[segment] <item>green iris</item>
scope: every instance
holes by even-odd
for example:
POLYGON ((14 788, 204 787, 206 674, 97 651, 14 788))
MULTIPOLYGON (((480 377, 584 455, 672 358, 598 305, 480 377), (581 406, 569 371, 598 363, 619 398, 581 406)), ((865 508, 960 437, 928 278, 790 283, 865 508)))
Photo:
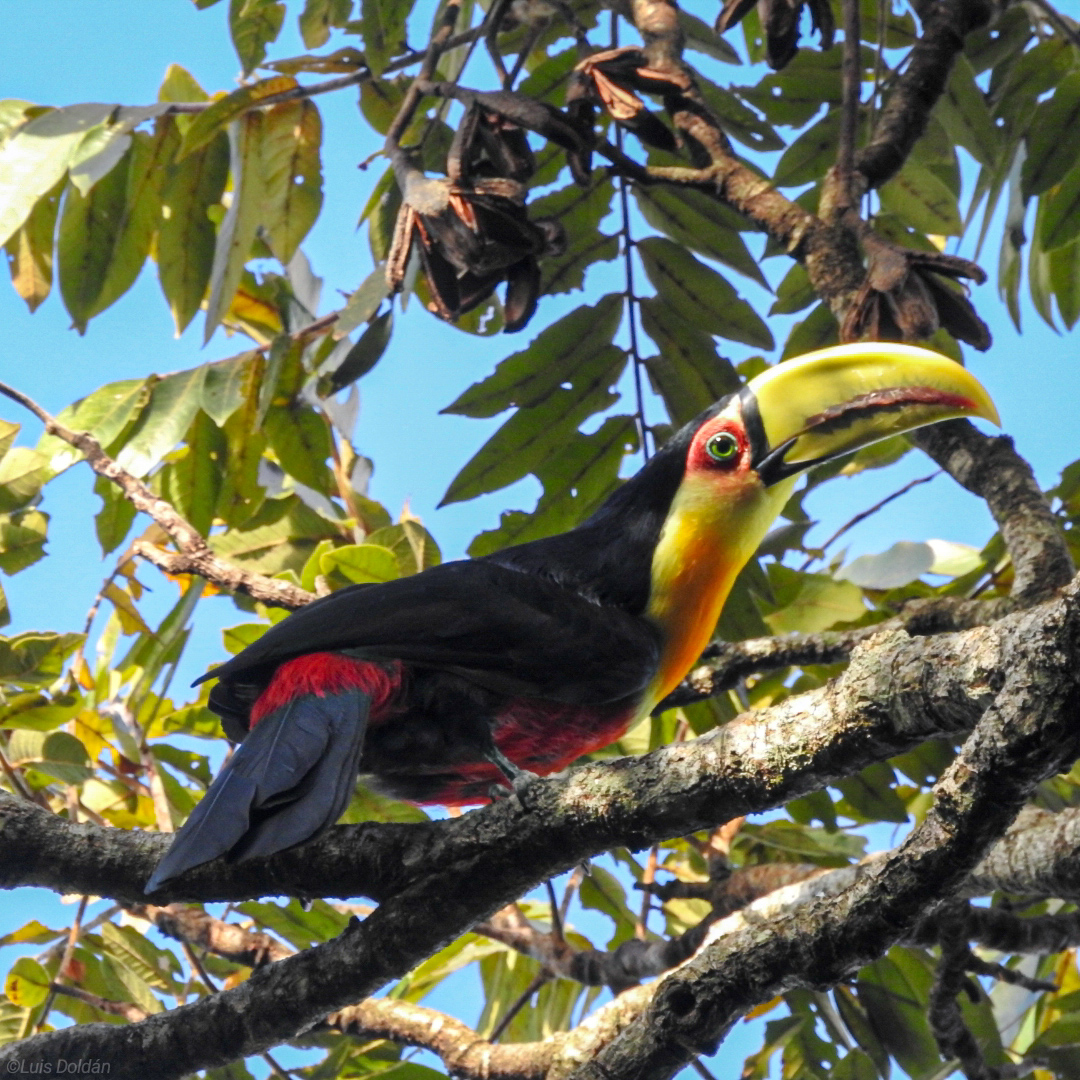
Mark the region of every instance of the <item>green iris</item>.
POLYGON ((738 451, 738 443, 735 437, 727 432, 721 432, 711 437, 706 444, 706 451, 713 460, 723 463, 730 463, 736 458, 738 451))

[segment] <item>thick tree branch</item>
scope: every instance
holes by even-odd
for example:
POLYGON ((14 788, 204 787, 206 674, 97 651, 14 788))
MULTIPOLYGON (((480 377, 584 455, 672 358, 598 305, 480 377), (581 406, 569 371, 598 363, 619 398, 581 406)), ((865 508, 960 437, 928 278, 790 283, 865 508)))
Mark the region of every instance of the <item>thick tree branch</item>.
MULTIPOLYGON (((575 1080, 649 1080, 669 1077, 696 1054, 710 1052, 744 1010, 794 985, 827 986, 836 983, 912 931, 920 915, 955 890, 994 841, 1003 833, 1036 783, 1070 763, 1080 749, 1075 720, 1080 694, 1075 675, 1075 651, 1080 645, 1080 623, 1067 618, 1058 625, 1064 636, 1055 644, 1031 642, 1016 655, 994 700, 935 789, 935 804, 902 846, 876 863, 849 888, 827 902, 818 901, 802 912, 718 941, 710 934, 703 949, 692 961, 664 980, 645 1013, 597 1056, 575 1073, 575 1080)), ((1074 581, 1067 594, 1076 598, 1080 584, 1074 581)))
MULTIPOLYGON (((97 1056, 117 1062, 114 1077, 174 1076, 256 1053, 377 989, 546 877, 616 844, 639 848, 661 838, 715 825, 748 810, 769 807, 933 734, 963 731, 994 701, 939 786, 937 805, 907 843, 827 909, 753 934, 687 965, 632 1039, 634 1072, 617 1065, 611 1075, 658 1076, 653 1064, 684 1060, 713 1042, 740 1011, 797 978, 815 985, 841 976, 903 934, 941 890, 953 890, 1006 825, 1032 784, 1065 763, 1075 750, 1075 685, 1080 627, 1079 581, 1053 601, 965 633, 917 640, 895 631, 858 648, 845 675, 828 686, 755 714, 694 742, 666 747, 646 757, 584 767, 564 778, 539 781, 529 789, 527 807, 514 797, 451 821, 408 827, 360 826, 335 860, 332 893, 380 892, 385 902, 362 923, 354 923, 335 941, 255 971, 242 985, 123 1030, 88 1025, 39 1036, 10 1050, 26 1061, 97 1056), (679 1013, 678 987, 686 985, 695 1004, 679 1013), (502 856, 510 848, 522 854, 513 861, 502 856)), ((249 891, 285 892, 278 871, 291 861, 300 892, 316 891, 321 840, 296 852, 226 870, 212 865, 176 883, 177 896, 247 874, 249 891)), ((0 836, 9 857, 30 862, 32 875, 4 860, 6 881, 39 875, 42 854, 28 852, 7 820, 0 836)), ((160 847, 157 838, 124 836, 139 847, 143 873, 160 847)), ((129 863, 115 877, 127 889, 137 884, 129 863)), ((11 799, 23 814, 47 816, 11 799)), ((333 844, 350 831, 337 829, 327 839, 333 844)), ((622 1063, 626 1042, 613 1056, 622 1063)))
POLYGON ((911 50, 907 66, 885 104, 869 141, 856 155, 855 168, 864 190, 881 186, 902 167, 917 140, 924 132, 934 105, 945 89, 956 56, 962 49, 966 35, 984 25, 992 15, 993 9, 989 0, 938 0, 919 9, 923 19, 923 33, 911 50))
POLYGON ((44 423, 46 431, 79 450, 93 471, 114 483, 137 510, 146 514, 168 534, 177 546, 179 554, 174 555, 143 541, 135 542, 134 551, 168 573, 195 573, 227 591, 243 593, 271 606, 295 609, 313 600, 313 595, 293 585, 242 569, 214 554, 204 537, 165 500, 154 493, 141 481, 122 468, 106 454, 96 439, 87 432, 72 432, 30 398, 6 384, 0 383, 0 393, 28 409, 44 423))
POLYGON ((965 488, 984 499, 1001 531, 1003 540, 1012 558, 1015 576, 1010 597, 1017 603, 1025 604, 1049 595, 1069 581, 1075 570, 1060 526, 1035 480, 1030 466, 1016 451, 1009 436, 986 437, 967 420, 956 420, 915 431, 913 441, 965 488))
MULTIPOLYGON (((828 686, 742 716, 702 738, 661 748, 646 756, 590 765, 532 785, 527 811, 515 798, 455 820, 414 826, 375 824, 337 827, 300 850, 234 865, 211 863, 176 880, 156 895, 158 900, 240 899, 262 894, 349 896, 363 894, 382 901, 406 887, 418 868, 464 869, 494 832, 529 858, 521 860, 526 879, 547 877, 556 866, 567 869, 591 855, 618 845, 643 846, 773 806, 935 737, 959 735, 970 729, 991 699, 1014 650, 1038 629, 1054 605, 1045 605, 960 634, 915 639, 899 629, 881 633, 856 649, 847 672, 828 686), (536 847, 533 838, 541 810, 549 814, 547 826, 571 828, 571 845, 546 838, 536 847)), ((28 884, 141 902, 143 885, 168 842, 168 837, 71 824, 10 797, 2 797, 3 830, 0 834, 0 885, 28 884)), ((497 907, 523 893, 508 893, 497 907)))

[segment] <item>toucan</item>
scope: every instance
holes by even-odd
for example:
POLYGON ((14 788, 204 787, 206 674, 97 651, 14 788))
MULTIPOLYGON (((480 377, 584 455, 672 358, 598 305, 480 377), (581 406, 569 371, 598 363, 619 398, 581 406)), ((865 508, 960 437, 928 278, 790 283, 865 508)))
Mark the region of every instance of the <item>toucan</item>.
POLYGON ((987 390, 960 364, 917 346, 861 342, 829 348, 770 367, 688 423, 577 528, 476 559, 448 562, 400 580, 342 588, 271 626, 255 643, 199 679, 217 679, 208 702, 237 748, 177 835, 146 886, 149 893, 182 872, 220 856, 241 860, 282 851, 315 837, 344 813, 359 774, 376 791, 419 804, 465 805, 488 801, 500 788, 517 790, 618 739, 678 686, 710 640, 731 586, 790 497, 799 473, 886 437, 947 418, 974 416, 1000 422, 987 390))

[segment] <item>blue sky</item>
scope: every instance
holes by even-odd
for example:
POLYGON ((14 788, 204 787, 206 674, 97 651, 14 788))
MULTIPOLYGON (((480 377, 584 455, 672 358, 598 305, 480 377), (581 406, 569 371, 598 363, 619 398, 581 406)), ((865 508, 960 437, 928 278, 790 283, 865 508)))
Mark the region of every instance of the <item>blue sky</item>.
MULTIPOLYGON (((491 339, 475 339, 435 320, 413 305, 399 324, 387 357, 361 384, 362 410, 357 430, 357 447, 376 461, 372 493, 396 513, 407 498, 451 557, 461 556, 472 536, 496 523, 500 508, 531 506, 539 487, 531 479, 483 499, 436 510, 436 503, 460 466, 500 422, 437 415, 466 386, 487 374, 499 358, 526 345, 535 331, 491 339)), ((0 95, 56 105, 95 100, 131 104, 152 102, 168 63, 182 63, 210 92, 234 87, 238 65, 225 29, 226 2, 199 13, 188 0, 5 0, 0 45, 0 95)), ((74 333, 57 295, 32 316, 8 285, 0 283, 0 376, 55 411, 107 381, 193 366, 243 349, 243 340, 216 335, 205 349, 199 319, 177 340, 151 266, 125 298, 92 322, 84 338, 74 333)), ((996 250, 983 257, 992 281, 975 291, 975 304, 991 325, 996 343, 987 355, 969 354, 969 364, 998 401, 1006 428, 1046 485, 1052 484, 1062 466, 1080 456, 1080 337, 1053 334, 1025 301, 1023 337, 1017 335, 996 297, 996 250)), ((78 628, 107 570, 94 539, 92 516, 97 507, 88 471, 80 465, 48 488, 44 507, 52 516, 48 559, 3 584, 12 604, 13 630, 78 628)), ((353 92, 319 98, 325 125, 324 160, 326 201, 322 217, 304 247, 317 273, 324 276, 323 311, 338 306, 339 290, 352 291, 372 268, 366 237, 354 224, 380 166, 363 173, 355 165, 376 147, 357 116, 353 92)), ((983 505, 941 477, 904 497, 850 534, 851 554, 883 550, 896 540, 943 538, 981 545, 993 528, 983 505)), ((808 507, 823 520, 817 538, 909 479, 933 471, 929 462, 914 453, 893 468, 832 485, 808 507)), ((221 657, 219 627, 247 620, 222 598, 204 603, 182 675, 194 676, 221 657)), ((594 273, 587 292, 543 301, 535 327, 619 284, 607 268, 594 273)), ((67 917, 53 896, 34 892, 2 901, 12 920, 23 910, 56 925, 67 917)), ((303 52, 293 6, 275 56, 303 52)), ((157 586, 150 613, 173 602, 172 588, 144 570, 142 576, 157 586)), ((694 0, 686 6, 711 22, 717 3, 694 0)), ((0 416, 25 423, 28 419, 5 401, 0 416)), ((760 301, 763 294, 747 283, 736 282, 743 294, 760 301)), ((1080 17, 1080 0, 1067 0, 1058 7, 1080 17)), ((775 282, 786 267, 773 259, 766 269, 775 282)), ((773 331, 781 342, 786 331, 779 320, 773 331)), ((737 360, 749 351, 737 346, 731 353, 737 360)), ((740 82, 748 76, 725 67, 740 82)), ((730 1045, 721 1057, 740 1052, 730 1045)))

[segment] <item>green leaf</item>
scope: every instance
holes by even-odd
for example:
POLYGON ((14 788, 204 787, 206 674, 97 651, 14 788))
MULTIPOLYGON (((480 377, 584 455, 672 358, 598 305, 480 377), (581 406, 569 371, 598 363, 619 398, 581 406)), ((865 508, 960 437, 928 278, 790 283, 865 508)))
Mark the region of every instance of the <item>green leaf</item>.
POLYGON ((367 543, 359 545, 347 545, 325 553, 320 559, 320 571, 327 576, 336 571, 351 583, 376 583, 395 580, 400 576, 398 561, 393 551, 378 544, 367 543))
POLYGON ((49 461, 44 455, 27 447, 17 446, 10 449, 0 460, 0 513, 6 513, 22 508, 39 493, 43 484, 49 477, 49 461))
POLYGON ((107 274, 94 305, 93 315, 107 308, 133 285, 150 251, 153 238, 162 219, 162 191, 168 164, 172 161, 180 137, 170 117, 158 121, 153 135, 138 132, 134 134, 126 180, 125 202, 107 274))
POLYGON ((234 47, 241 62, 245 76, 261 64, 266 55, 266 45, 276 40, 284 21, 285 4, 276 0, 230 0, 229 13, 229 27, 234 47))
POLYGON ((734 213, 703 192, 663 185, 648 186, 634 185, 634 195, 643 217, 654 227, 678 243, 734 269, 769 289, 768 284, 738 231, 741 222, 734 213))
POLYGON ((588 435, 575 434, 535 472, 545 488, 533 512, 507 511, 502 513, 499 528, 480 533, 469 546, 469 555, 481 557, 507 546, 545 537, 567 530, 584 520, 616 486, 620 467, 626 454, 637 449, 636 419, 627 415, 607 418, 597 431, 588 435))
POLYGON ((33 1008, 43 1003, 48 995, 51 982, 50 976, 40 963, 30 957, 20 957, 13 965, 6 978, 4 988, 6 995, 12 1003, 22 1008, 33 1008))
POLYGON ((61 674, 65 661, 84 640, 86 635, 73 633, 63 634, 28 632, 9 638, 0 637, 0 680, 32 687, 49 685, 61 674))
POLYGON ((609 261, 618 255, 618 238, 599 231, 600 222, 609 214, 614 194, 614 184, 609 180, 584 188, 573 184, 535 200, 530 206, 531 220, 547 219, 559 222, 565 229, 567 242, 565 251, 541 259, 541 293, 546 295, 564 293, 583 288, 586 270, 595 262, 609 261))
POLYGON ((835 318, 827 305, 822 301, 806 318, 795 325, 789 335, 780 358, 784 360, 802 355, 827 346, 837 344, 839 339, 839 328, 835 318))
POLYGON ((8 255, 9 269, 13 286, 32 313, 48 297, 52 285, 54 236, 63 185, 62 181, 38 200, 24 223, 7 242, 5 248, 8 255))
MULTIPOLYGON (((781 73, 766 75, 756 86, 735 88, 739 95, 756 107, 774 124, 803 127, 823 105, 839 105, 842 98, 841 62, 842 46, 836 45, 832 49, 820 52, 812 49, 801 49, 781 73)), ((864 46, 864 69, 873 67, 873 54, 864 46)), ((751 23, 752 15, 743 19, 744 27, 751 23)))
POLYGON ((103 122, 113 110, 113 106, 102 104, 79 104, 51 110, 30 120, 0 147, 0 243, 6 244, 10 237, 23 225, 38 199, 50 191, 65 176, 71 158, 86 132, 103 122))
POLYGON ((769 563, 768 578, 776 600, 775 610, 764 617, 774 634, 798 632, 816 633, 829 628, 836 623, 853 621, 865 614, 866 609, 860 589, 849 582, 835 580, 828 575, 803 573, 777 563, 769 563))
POLYGON ((326 462, 332 450, 330 433, 326 421, 308 406, 294 404, 287 406, 272 405, 267 412, 263 425, 269 444, 286 472, 302 483, 327 495, 332 487, 332 478, 326 462))
POLYGON ((179 443, 187 431, 200 407, 206 368, 201 366, 164 377, 154 384, 150 400, 139 416, 137 423, 116 458, 119 465, 137 477, 142 477, 161 461, 163 457, 179 443))
POLYGON ((264 189, 261 221, 266 230, 266 238, 272 251, 283 265, 287 265, 318 217, 323 198, 320 151, 322 136, 322 120, 314 102, 306 100, 276 106, 266 111, 262 128, 261 151, 264 189))
POLYGON ((316 390, 321 397, 330 396, 350 385, 367 373, 379 362, 388 345, 393 331, 393 309, 390 308, 367 327, 358 340, 349 350, 337 368, 319 378, 316 390))
POLYGON ((8 758, 14 766, 33 765, 36 770, 63 783, 76 784, 82 783, 92 774, 86 749, 78 738, 64 731, 53 731, 48 733, 38 730, 20 729, 12 732, 8 742, 8 758))
POLYGON ((220 496, 223 479, 223 466, 227 456, 227 441, 225 435, 206 413, 200 409, 195 416, 185 438, 185 447, 161 470, 163 494, 202 536, 209 533, 220 496))
POLYGON ((43 944, 67 935, 65 931, 57 931, 49 929, 36 919, 29 922, 19 929, 0 937, 0 947, 15 944, 43 944))
POLYGON ((840 110, 830 110, 823 118, 803 133, 788 146, 777 164, 773 181, 779 187, 799 186, 818 181, 832 165, 836 158, 841 118, 840 110))
POLYGON ((352 0, 306 0, 305 7, 298 20, 300 32, 306 48, 310 49, 319 48, 326 43, 329 38, 331 28, 341 28, 348 20, 352 11, 352 0))
POLYGON ((817 299, 817 294, 810 282, 809 276, 801 263, 794 262, 776 290, 777 299, 769 310, 769 315, 794 313, 806 308, 817 299))
POLYGON ((334 326, 333 332, 335 337, 342 338, 364 323, 369 322, 375 314, 382 302, 389 294, 384 265, 380 264, 376 267, 355 292, 350 295, 334 326))
POLYGON ((956 198, 943 181, 926 167, 909 160, 898 174, 879 190, 882 206, 896 214, 907 224, 929 234, 958 235, 963 231, 956 198))
POLYGON ((1050 251, 1065 246, 1080 237, 1080 167, 1071 171, 1060 184, 1045 193, 1040 199, 1040 225, 1038 234, 1043 250, 1050 251))
POLYGON ((44 557, 48 516, 36 509, 27 509, 10 514, 0 514, 0 570, 12 576, 44 557))
POLYGON ((201 407, 220 427, 243 403, 250 389, 252 369, 258 354, 248 351, 218 362, 206 365, 201 397, 201 407))
POLYGON ((749 304, 739 298, 735 290, 720 274, 703 264, 681 246, 662 238, 650 237, 640 242, 638 247, 647 275, 663 301, 672 307, 676 314, 695 326, 714 334, 767 350, 774 348, 774 341, 768 328, 749 304))
POLYGON ((112 482, 103 477, 96 477, 93 491, 102 498, 103 504, 102 508, 95 517, 95 531, 104 556, 115 550, 125 539, 134 520, 136 511, 133 505, 112 482))
POLYGON ((229 162, 229 143, 225 134, 218 132, 210 141, 169 168, 162 192, 162 217, 157 248, 159 280, 174 319, 177 334, 182 333, 198 310, 205 296, 213 264, 216 230, 208 214, 210 207, 218 205, 224 192, 229 162))
POLYGON ((967 59, 961 54, 956 59, 945 91, 934 110, 934 114, 944 127, 952 141, 968 150, 980 164, 990 167, 995 164, 1002 150, 1000 133, 996 127, 982 92, 975 81, 975 73, 967 59))
POLYGON ((118 243, 126 199, 126 168, 115 168, 84 196, 69 184, 66 190, 57 237, 57 258, 61 296, 77 330, 84 333, 90 317, 98 310, 97 301, 103 291, 114 248, 118 243))
POLYGON ((290 569, 300 572, 318 542, 325 538, 340 536, 338 529, 293 495, 286 499, 268 502, 276 513, 285 512, 267 523, 261 522, 258 514, 249 518, 245 529, 233 529, 223 534, 215 534, 209 538, 210 547, 218 554, 241 562, 246 568, 270 575, 290 569))
POLYGON ((862 856, 866 839, 854 834, 809 827, 784 820, 776 820, 759 826, 745 825, 740 834, 740 843, 762 845, 807 859, 834 865, 841 865, 862 856))
POLYGON ((446 413, 476 417, 491 417, 511 406, 530 408, 541 405, 566 382, 579 378, 587 381, 593 371, 606 372, 612 361, 611 342, 622 316, 622 298, 615 293, 602 298, 596 305, 579 307, 542 331, 525 350, 513 354, 501 361, 492 375, 472 386, 442 411, 446 413))
POLYGON ((536 473, 561 450, 588 417, 611 406, 619 397, 609 389, 617 381, 626 363, 626 352, 614 346, 608 346, 598 354, 590 366, 587 381, 578 374, 572 380, 571 389, 556 389, 538 406, 520 409, 494 434, 454 478, 440 505, 466 500, 511 484, 531 472, 536 473))
POLYGON ((300 901, 293 899, 284 905, 248 901, 237 905, 237 910, 273 932, 298 949, 305 949, 337 937, 347 926, 350 916, 338 911, 325 901, 318 898, 308 906, 302 905, 300 901))
POLYGON ((100 932, 106 946, 107 953, 115 960, 132 970, 147 984, 166 993, 172 993, 179 989, 171 975, 180 972, 180 963, 172 952, 157 947, 132 926, 121 926, 109 920, 102 924, 100 932))
POLYGON ((623 886, 615 876, 603 868, 593 864, 590 874, 583 879, 579 892, 579 901, 584 908, 600 911, 612 919, 615 924, 614 933, 607 946, 609 950, 634 936, 636 917, 627 904, 623 886))
POLYGON ((202 102, 208 100, 207 94, 192 75, 181 65, 173 63, 168 66, 158 93, 158 101, 167 103, 188 102, 202 102))
MULTIPOLYGON (((233 199, 218 230, 209 284, 204 341, 208 341, 228 311, 241 280, 262 216, 262 203, 264 196, 261 141, 266 121, 260 112, 247 112, 229 127, 230 165, 233 181, 233 199)), ((185 139, 191 136, 194 124, 185 139)))
POLYGON ((377 529, 368 534, 364 543, 383 547, 393 552, 397 561, 399 576, 409 576, 441 562, 441 553, 435 540, 424 526, 418 520, 406 518, 402 522, 377 529))
MULTIPOLYGON (((103 447, 108 448, 140 413, 150 399, 152 383, 147 379, 130 379, 107 384, 61 411, 57 418, 60 423, 75 431, 89 431, 103 447)), ((37 446, 37 451, 49 459, 51 471, 56 474, 80 459, 82 454, 55 436, 43 435, 37 446)))
POLYGON ((1071 330, 1080 318, 1080 241, 1074 241, 1050 252, 1050 281, 1056 296, 1059 312, 1067 328, 1071 330))
POLYGON ((411 0, 362 0, 361 7, 362 14, 361 19, 363 34, 365 58, 373 75, 378 76, 382 74, 388 61, 405 50, 405 22, 412 5, 411 0))
POLYGON ((890 1053, 907 1073, 916 1080, 924 1080, 933 1074, 942 1064, 926 1017, 928 997, 933 980, 932 970, 923 955, 914 950, 894 947, 887 956, 862 969, 857 977, 857 995, 870 1020, 875 1032, 890 1053))
POLYGON ((1030 293, 1033 305, 1040 316, 1054 331, 1058 329, 1053 315, 1052 302, 1053 289, 1050 278, 1050 254, 1043 249, 1041 242, 1042 219, 1047 203, 1045 199, 1039 201, 1034 229, 1029 251, 1028 278, 1030 293))
POLYGON ((727 134, 750 148, 763 152, 782 150, 785 146, 785 142, 770 124, 763 120, 757 113, 742 102, 730 91, 698 75, 698 80, 702 95, 709 107, 719 119, 722 127, 727 134))
POLYGON ((844 778, 836 782, 836 786, 844 796, 848 804, 868 821, 885 821, 904 823, 908 821, 908 814, 904 803, 894 790, 895 775, 890 767, 883 763, 877 763, 864 769, 856 775, 844 778))
POLYGON ((663 399, 670 418, 677 424, 686 423, 718 399, 738 388, 741 383, 729 360, 720 356, 711 337, 683 319, 657 298, 645 298, 639 304, 643 328, 660 350, 660 355, 647 358, 645 364, 654 386, 663 399))
POLYGON ((738 65, 742 63, 737 51, 719 34, 710 26, 701 19, 681 9, 678 12, 678 24, 686 40, 686 47, 726 63, 738 65))
POLYGON ((1080 144, 1075 138, 1063 137, 1063 133, 1076 132, 1080 126, 1080 71, 1074 71, 1064 77, 1058 85, 1052 98, 1038 105, 1034 118, 1026 133, 1027 153, 1022 170, 1022 189, 1025 196, 1041 194, 1061 182, 1080 158, 1080 144))

